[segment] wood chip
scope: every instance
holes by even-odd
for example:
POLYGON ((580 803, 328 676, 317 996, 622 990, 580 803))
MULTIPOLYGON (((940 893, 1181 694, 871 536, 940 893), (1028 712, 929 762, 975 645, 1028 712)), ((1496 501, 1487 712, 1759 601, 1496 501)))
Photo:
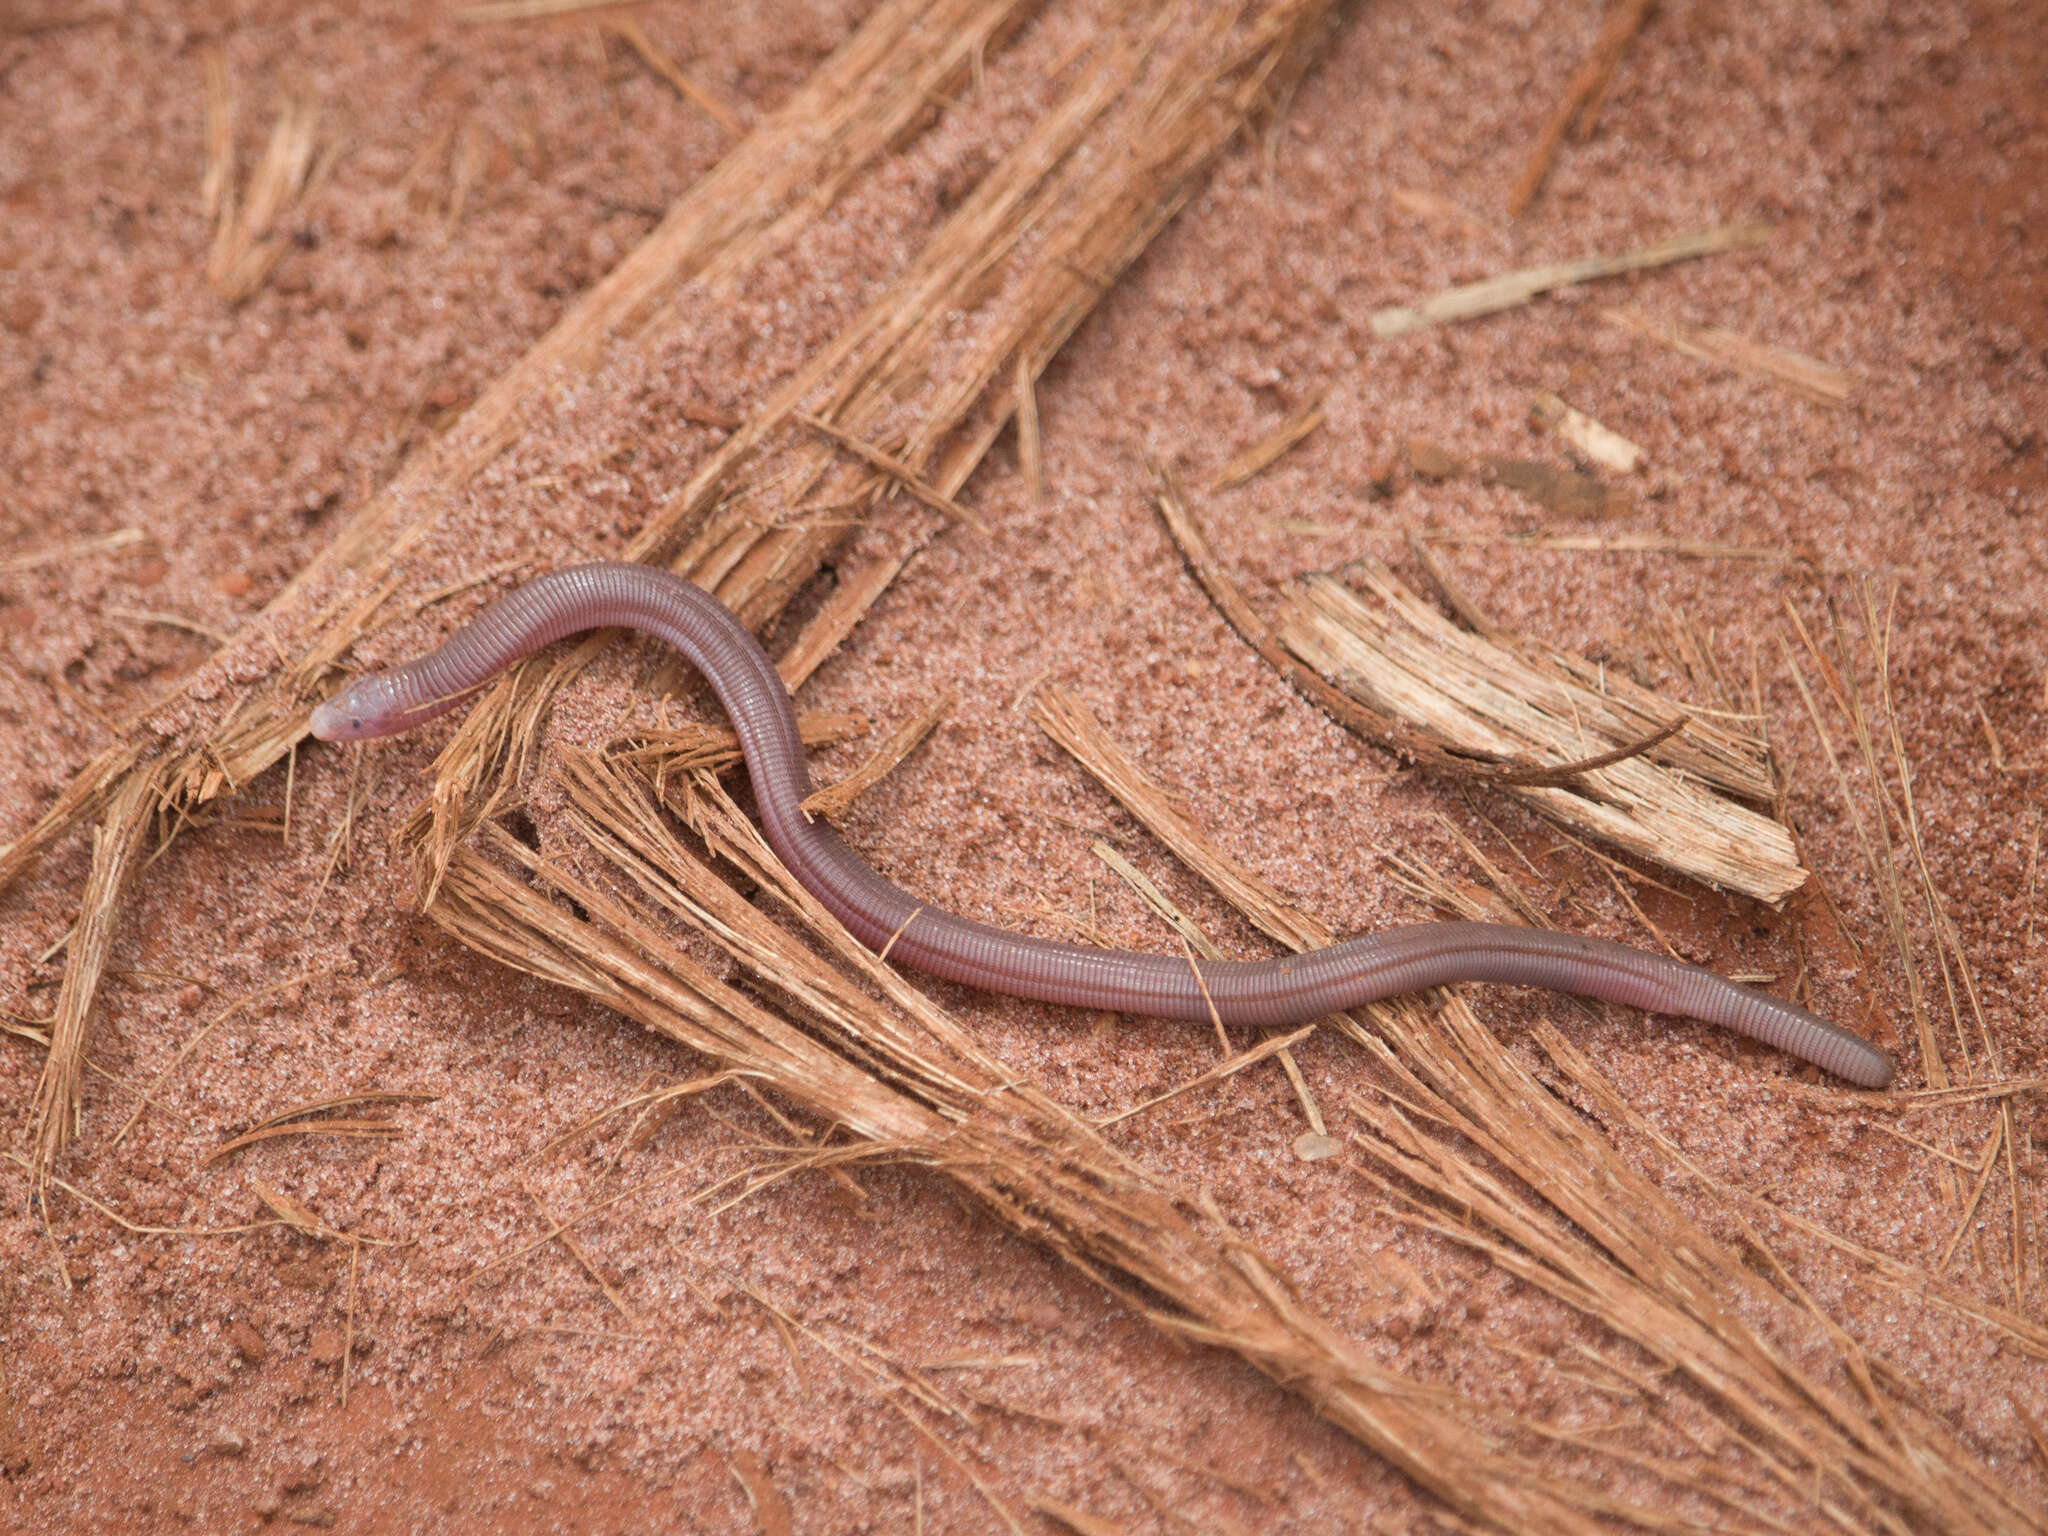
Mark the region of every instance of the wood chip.
POLYGON ((1595 476, 1535 461, 1492 455, 1466 460, 1427 439, 1410 439, 1409 452, 1411 466, 1421 478, 1436 480, 1458 478, 1484 485, 1498 485, 1510 489, 1560 517, 1576 521, 1599 521, 1627 515, 1635 511, 1634 495, 1625 488, 1612 486, 1595 476))
MULTIPOLYGON (((1347 568, 1365 589, 1361 595, 1328 576, 1311 577, 1291 598, 1278 632, 1297 657, 1364 702, 1446 743, 1494 753, 1585 757, 1587 750, 1685 717, 1680 708, 1566 653, 1516 648, 1464 631, 1416 596, 1378 562, 1360 561, 1347 568)), ((1584 789, 1514 787, 1511 792, 1542 813, 1594 838, 1713 885, 1743 892, 1775 906, 1806 880, 1789 832, 1775 821, 1736 802, 1715 788, 1767 803, 1773 793, 1767 756, 1755 743, 1695 719, 1684 732, 1652 750, 1583 774, 1584 789)))
POLYGON ((1298 1160, 1308 1162, 1325 1160, 1340 1154, 1345 1147, 1342 1141, 1326 1133, 1311 1131, 1298 1136, 1292 1144, 1293 1153, 1298 1160))
POLYGON ((1537 392, 1532 400, 1530 414, 1532 421, 1551 432, 1591 463, 1624 474, 1634 473, 1643 466, 1645 455, 1639 446, 1549 392, 1537 392))

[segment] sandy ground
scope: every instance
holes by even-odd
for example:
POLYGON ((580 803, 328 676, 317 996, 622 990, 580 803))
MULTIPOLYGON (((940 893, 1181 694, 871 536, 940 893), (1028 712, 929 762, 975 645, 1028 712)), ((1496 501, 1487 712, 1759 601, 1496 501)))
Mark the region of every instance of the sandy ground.
MULTIPOLYGON (((1324 390, 1328 423, 1268 473, 1198 505, 1230 567, 1253 591, 1369 553, 1417 578, 1403 535, 1580 531, 1505 490, 1388 473, 1410 435, 1469 452, 1556 456, 1524 422, 1531 391, 1551 388, 1648 450, 1627 531, 1805 552, 1803 564, 1447 545, 1455 575, 1502 624, 1667 681, 1645 629, 1660 604, 1712 633, 1731 675, 1758 674, 1814 868, 1872 961, 1873 1000, 1839 956, 1812 962, 1816 1003, 1903 1047, 1906 1007, 1873 882, 1775 642, 1788 600, 1811 624, 1863 574, 1896 595, 1892 665, 1929 862, 1973 962, 2005 1076, 2048 1073, 2036 864, 2046 776, 1996 772, 1984 723, 2014 764, 2047 763, 2048 599, 2048 26, 2031 6, 1665 4, 1627 57, 1592 142, 1568 147, 1531 215, 1510 227, 1497 214, 1595 19, 1516 0, 1450 8, 1383 0, 1350 13, 1269 142, 1242 144, 1073 341, 1041 386, 1049 496, 1034 504, 1005 445, 966 492, 996 536, 949 531, 913 563, 801 701, 894 723, 955 686, 960 708, 848 821, 855 846, 924 898, 1054 934, 1036 903, 1149 949, 1166 938, 1088 851, 1109 837, 1240 955, 1259 944, 1042 738, 1019 700, 1038 681, 1073 687, 1232 852, 1344 931, 1422 916, 1384 877, 1378 849, 1408 846, 1466 872, 1441 815, 1505 860, 1524 849, 1560 922, 1639 943, 1649 938, 1598 868, 1516 809, 1404 775, 1297 699, 1216 619, 1147 507, 1148 457, 1206 475, 1324 390), (1768 246, 1602 285, 1489 320, 1382 342, 1368 315, 1455 281, 1748 217, 1776 226, 1768 246), (1833 411, 1601 324, 1614 302, 1664 321, 1717 325, 1854 371, 1854 399, 1833 411), (1401 189, 1447 198, 1474 217, 1419 216, 1401 189)), ((439 734, 376 753, 370 814, 323 885, 349 762, 332 750, 299 755, 289 840, 249 820, 287 795, 276 771, 174 845, 133 898, 91 1038, 82 1132, 59 1172, 135 1224, 200 1229, 256 1220, 258 1179, 391 1246, 349 1251, 289 1234, 139 1237, 66 1194, 30 1217, 18 1167, 0 1179, 0 1522, 12 1529, 243 1529, 275 1518, 344 1529, 966 1531, 993 1527, 966 1468, 1012 1505, 1045 1493, 1130 1529, 1403 1530, 1429 1506, 1407 1484, 1234 1359, 1175 1348, 1124 1307, 916 1170, 863 1170, 864 1206, 819 1176, 715 1214, 688 1198, 780 1132, 736 1092, 536 1157, 599 1109, 701 1065, 592 1006, 490 967, 417 918, 392 841, 439 734), (731 1276, 805 1317, 849 1327, 986 1407, 921 1439, 862 1376, 784 1340, 731 1276), (214 1146, 283 1107, 367 1089, 411 1090, 395 1141, 284 1140, 202 1167, 214 1146), (579 1239, 615 1301, 558 1245, 461 1282, 593 1198, 647 1178, 659 1185, 579 1239), (212 1030, 118 1145, 135 1097, 228 1002, 286 981, 212 1030)), ((464 28, 412 8, 50 3, 0 12, 0 837, 22 830, 125 716, 206 657, 717 159, 721 130, 588 24, 464 28), (335 159, 268 285, 238 309, 207 291, 202 55, 225 56, 246 165, 287 88, 316 93, 335 159), (21 570, 8 557, 130 528, 147 541, 21 570)), ((1933 1268, 1954 1226, 1931 1157, 1786 1087, 1804 1074, 1715 1035, 1493 991, 1479 1007, 1506 1039, 1551 1016, 1705 1166, 1866 1244, 1933 1268)), ((1295 1161, 1300 1112, 1272 1069, 1126 1124, 1123 1144, 1187 1188, 1204 1188, 1344 1326, 1375 1315, 1392 1264, 1515 1342, 1490 1391, 1540 1409, 1568 1326, 1471 1260, 1386 1223, 1348 1159, 1295 1161)), ((1784 1234, 1796 1271, 2011 1486, 2048 1499, 2048 1473, 2016 1407, 2048 1424, 2043 1366, 1784 1234)), ((881 170, 746 300, 786 320, 773 346, 725 349, 706 397, 744 406, 986 161, 973 131, 949 124, 881 170)), ((997 1054, 1085 1113, 1111 1112, 1210 1063, 1205 1035, 940 989, 997 1054)), ((755 3, 639 7, 647 31, 749 121, 781 100, 858 21, 860 7, 755 3)), ((2019 1100, 2016 1201, 2001 1172, 1948 1281, 2039 1318, 2045 1304, 2039 1099, 2019 1100)), ((0 1011, 46 1018, 87 853, 75 845, 0 897, 0 1011)), ((1642 913, 1691 958, 1783 979, 1799 967, 1797 921, 1727 897, 1645 892, 1642 913)), ((639 485, 625 472, 533 530, 478 521, 543 560, 613 547, 639 485)), ((1057 41, 1025 29, 960 112, 1016 110, 1057 41)), ((1368 1077, 1353 1048, 1319 1036, 1300 1055, 1320 1102, 1339 1107, 1368 1077)), ((637 670, 621 662, 562 710, 569 731, 623 715, 637 670)), ((25 1127, 43 1053, 0 1037, 0 1109, 25 1127)), ((1974 1159, 1993 1122, 1981 1104, 1912 1122, 1974 1159)), ((1419 1375, 1447 1369, 1424 1330, 1374 1346, 1419 1375)))

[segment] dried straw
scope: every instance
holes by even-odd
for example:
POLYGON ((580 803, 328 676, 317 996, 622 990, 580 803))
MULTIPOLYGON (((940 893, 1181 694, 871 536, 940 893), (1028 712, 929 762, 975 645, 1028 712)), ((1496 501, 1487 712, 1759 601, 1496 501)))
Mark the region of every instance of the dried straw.
MULTIPOLYGON (((1829 1517, 1846 1529, 1895 1530, 1900 1508, 1913 1528, 1964 1531, 2047 1528, 2038 1513, 2018 1505, 1934 1420, 1914 1407, 1917 1387, 1881 1392, 1846 1333, 1822 1319, 1821 1334, 1858 1383, 1862 1401, 1842 1396, 1796 1360, 1816 1347, 1812 1315, 1760 1281, 1740 1256, 1702 1229, 1492 1037, 1455 993, 1392 1000, 1333 1021, 1394 1074, 1388 1107, 1359 1101, 1352 1106, 1370 1133, 1362 1145, 1388 1177, 1392 1211, 1473 1249, 1681 1372, 1715 1409, 1743 1426, 1745 1454, 1761 1458, 1754 1494, 1803 1502, 1822 1478, 1829 1517), (1460 1138, 1446 1143, 1416 1128, 1414 1114, 1460 1138), (1746 1319, 1768 1317, 1768 1333, 1746 1319)), ((1119 801, 1254 924, 1296 949, 1327 945, 1336 936, 1226 856, 1069 697, 1039 717, 1119 801)), ((1553 1029, 1544 1031, 1543 1047, 1583 1090, 1610 1104, 1620 1097, 1553 1029)))
MULTIPOLYGON (((678 342, 656 312, 679 282, 734 282, 785 245, 808 220, 828 217, 835 200, 1030 10, 1032 0, 884 0, 835 56, 674 205, 657 229, 361 512, 210 664, 191 673, 87 765, 25 833, 0 849, 0 887, 16 879, 57 841, 98 820, 106 873, 90 881, 66 963, 66 995, 73 1014, 47 1064, 36 1146, 41 1160, 54 1157, 74 1125, 77 1054, 133 859, 121 856, 159 815, 175 835, 207 801, 232 793, 289 754, 305 736, 310 699, 326 689, 353 643, 404 616, 392 600, 403 588, 442 590, 453 573, 431 567, 421 553, 436 525, 462 505, 473 477, 522 435, 529 420, 561 408, 563 376, 588 377, 610 343, 660 353, 678 342), (188 737, 167 739, 150 722, 184 709, 209 722, 188 737)), ((517 773, 545 705, 546 695, 530 687, 516 705, 500 698, 475 775, 517 773)), ((651 528, 629 555, 666 545, 723 496, 724 478, 780 417, 772 416, 737 434, 687 507, 651 528)), ((817 546, 792 551, 777 541, 748 579, 758 615, 769 612, 817 566, 817 546)), ((312 129, 306 113, 295 111, 263 204, 278 207, 312 129)), ((450 810, 480 815, 503 800, 505 777, 486 788, 443 789, 450 810)), ((1097 295, 1092 288, 1050 335, 1039 366, 1097 295)))

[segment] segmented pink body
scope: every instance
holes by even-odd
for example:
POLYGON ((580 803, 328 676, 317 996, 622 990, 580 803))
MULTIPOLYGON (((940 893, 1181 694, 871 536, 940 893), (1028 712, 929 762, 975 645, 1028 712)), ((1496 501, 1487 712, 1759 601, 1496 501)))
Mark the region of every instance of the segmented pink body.
POLYGON ((1039 940, 963 918, 919 902, 868 866, 829 825, 800 810, 811 783, 792 702, 769 658, 739 620, 707 592, 668 572, 639 564, 599 563, 567 568, 534 580, 489 608, 428 655, 358 681, 313 713, 313 734, 329 740, 385 735, 411 728, 446 711, 511 663, 569 634, 607 626, 642 630, 677 648, 706 676, 740 737, 766 838, 790 870, 865 944, 919 970, 981 988, 1057 1003, 1199 1022, 1216 1015, 1225 1025, 1287 1026, 1432 985, 1475 981, 1532 986, 1715 1023, 1798 1057, 1862 1087, 1883 1087, 1893 1077, 1889 1058, 1866 1041, 1787 1002, 1685 963, 1603 940, 1530 928, 1462 922, 1422 924, 1366 935, 1317 951, 1255 962, 1201 961, 1039 940))

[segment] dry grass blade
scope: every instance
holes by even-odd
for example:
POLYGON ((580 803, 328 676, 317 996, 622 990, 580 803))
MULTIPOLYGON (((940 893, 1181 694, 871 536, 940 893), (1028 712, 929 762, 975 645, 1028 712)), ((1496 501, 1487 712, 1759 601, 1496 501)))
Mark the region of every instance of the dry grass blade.
POLYGON ((1930 1107, 1952 1105, 2009 1097, 2016 1094, 2048 1090, 2048 1077, 2028 1077, 2001 1081, 1914 1090, 1904 1096, 1911 1101, 1909 1107, 1930 1107))
POLYGON ((600 1111, 579 1124, 561 1133, 533 1152, 525 1155, 520 1161, 532 1162, 584 1136, 615 1116, 636 1108, 642 1111, 635 1124, 642 1123, 649 1112, 658 1106, 703 1093, 738 1079, 736 1074, 720 1072, 671 1084, 659 1089, 633 1095, 600 1111))
POLYGON ((276 1138, 301 1136, 382 1139, 394 1139, 403 1134, 403 1128, 388 1120, 339 1118, 277 1125, 251 1131, 224 1144, 205 1157, 198 1166, 203 1168, 251 1145, 276 1138))
POLYGON ((109 534, 7 556, 0 556, 0 576, 12 575, 50 565, 85 559, 98 555, 138 549, 150 542, 148 535, 140 528, 123 528, 109 534))
POLYGON ((1791 564, 1808 560, 1808 556, 1800 550, 1730 544, 1653 534, 1507 534, 1432 532, 1427 537, 1437 543, 1493 545, 1543 550, 1666 555, 1684 559, 1753 561, 1791 564))
MULTIPOLYGON (((1866 635, 1872 638, 1876 650, 1877 678, 1894 774, 1899 786, 1899 807, 1893 813, 1912 853, 1926 919, 1935 939, 1935 949, 1958 1042, 1967 1062, 1972 1053, 1962 1016, 1964 1003, 1975 1026, 1976 1040, 1993 1078, 2003 1074, 2002 1053, 1986 1019, 1972 967, 1929 864, 1914 786, 1914 769, 1903 738, 1890 668, 1890 619, 1880 622, 1868 580, 1858 584, 1866 635)), ((1842 640, 1837 630, 1838 650, 1842 640)))
MULTIPOLYGON (((1208 960, 1222 960, 1223 953, 1191 917, 1155 883, 1112 846, 1098 838, 1090 850, 1132 888, 1149 909, 1175 932, 1210 1009, 1210 1019, 1225 1058, 1232 1054, 1229 1036, 1222 1024, 1194 959, 1197 954, 1208 960)), ((1327 1126, 1288 1046, 1292 1042, 1283 1042, 1275 1051, 1310 1123, 1314 1135, 1326 1138, 1327 1126)))
POLYGON ((208 259, 208 281, 218 296, 234 305, 253 297, 290 245, 279 224, 305 191, 314 174, 314 155, 320 111, 318 101, 309 93, 293 90, 283 100, 268 144, 238 205, 231 182, 219 198, 214 241, 208 259))
MULTIPOLYGON (((1892 684, 1890 614, 1880 617, 1873 590, 1866 581, 1858 589, 1865 641, 1875 675, 1875 703, 1867 702, 1847 634, 1830 608, 1831 656, 1818 645, 1794 610, 1787 609, 1832 700, 1850 724, 1873 805, 1868 823, 1829 739, 1812 690, 1796 665, 1792 672, 1833 766, 1864 856, 1881 895, 1897 961, 1904 978, 1932 1102, 1999 1096, 1997 1132, 2003 1132, 2009 1157, 2007 1214, 2009 1271, 2004 1281, 2016 1302, 2026 1286, 2029 1225, 2023 1217, 2018 1163, 2010 1143, 2010 1103, 2007 1095, 1971 1094, 1969 1088, 1989 1089, 2003 1079, 2003 1051, 1987 1020, 1973 969, 1928 860, 1912 760, 1907 752, 1892 684), (1989 1078, 1950 1096, 1951 1069, 1931 1020, 1924 971, 1939 972, 1950 1028, 1965 1078, 1989 1078), (1918 886, 1917 901, 1910 900, 1893 854, 1902 844, 1918 886), (1919 954, 1922 945, 1931 950, 1931 963, 1919 954)), ((1985 1248, 1981 1229, 1958 1216, 1956 1232, 1973 1236, 1971 1252, 1980 1274, 1989 1274, 1996 1264, 1985 1248)), ((1936 1171, 1951 1211, 1959 1211, 1965 1199, 1956 1170, 1946 1163, 1936 1171)), ((1974 1211, 1992 1171, 1988 1162, 1966 1200, 1974 1211)))
POLYGON ((1425 327, 1480 317, 1524 304, 1543 293, 1612 276, 1730 251, 1754 248, 1769 238, 1768 226, 1743 223, 1675 237, 1623 253, 1541 265, 1450 288, 1412 306, 1394 306, 1375 311, 1369 319, 1375 335, 1384 338, 1396 337, 1425 327))
MULTIPOLYGON (((1152 880, 1107 842, 1097 839, 1091 845, 1091 851, 1135 892, 1150 910, 1164 921, 1193 952, 1211 960, 1223 959, 1223 954, 1187 913, 1169 898, 1152 880)), ((1056 692, 1054 697, 1064 702, 1064 695, 1056 692)))
POLYGON ((102 611, 108 618, 136 624, 153 625, 178 629, 198 636, 218 646, 228 643, 230 637, 227 632, 216 629, 190 617, 170 611, 137 609, 118 606, 109 606, 102 611))
POLYGON ((1024 1531, 1006 1505, 956 1452, 936 1436, 900 1399, 907 1394, 935 1411, 972 1426, 973 1418, 937 1390, 924 1376, 858 1335, 851 1335, 852 1349, 846 1348, 779 1305, 743 1277, 733 1277, 739 1288, 768 1314, 782 1332, 795 1362, 794 1337, 800 1334, 842 1366, 874 1381, 882 1390, 884 1398, 951 1463, 956 1466, 1009 1527, 1020 1536, 1024 1531))
POLYGON ((65 971, 49 1033, 49 1048, 39 1080, 31 1134, 36 1169, 46 1176, 77 1129, 79 1090, 87 1019, 114 940, 116 915, 125 890, 141 859, 143 840, 151 822, 153 783, 146 777, 131 778, 109 801, 105 822, 93 832, 93 852, 80 918, 70 940, 65 971))
POLYGON ((204 1167, 257 1142, 289 1136, 330 1136, 381 1139, 392 1139, 402 1134, 404 1128, 388 1120, 340 1118, 316 1121, 305 1118, 337 1109, 389 1103, 435 1103, 440 1095, 413 1091, 383 1090, 343 1096, 298 1106, 270 1117, 210 1153, 199 1166, 204 1167))
MULTIPOLYGON (((1865 1265, 1878 1282, 1903 1295, 1919 1298, 1931 1307, 2002 1335, 2030 1356, 2048 1361, 2048 1325, 1996 1306, 1944 1282, 1930 1271, 1850 1240, 1805 1217, 1754 1194, 1724 1186, 1700 1169, 1670 1138, 1650 1124, 1604 1086, 1596 1085, 1595 1092, 1606 1111, 1661 1148, 1665 1154, 1724 1202, 1739 1201, 1759 1213, 1819 1241, 1865 1265)), ((1545 1048, 1554 1056, 1570 1053, 1559 1036, 1545 1035, 1545 1048)))
MULTIPOLYGON (((1895 827, 1911 848, 1917 845, 1917 827, 1910 826, 1886 779, 1879 750, 1878 731, 1844 635, 1830 608, 1833 657, 1824 650, 1789 603, 1786 611, 1815 670, 1850 729, 1876 810, 1866 818, 1863 797, 1856 793, 1805 673, 1796 662, 1789 644, 1780 642, 1786 663, 1837 780, 1839 793, 1883 906, 1893 948, 1905 985, 1926 1085, 1937 1090, 1951 1087, 1950 1069, 1933 1028, 1909 903, 1894 854, 1895 827)), ((1935 925, 1937 954, 1946 980, 1948 959, 1945 947, 1952 929, 1938 921, 1935 925)), ((1959 1045, 1968 1050, 1956 997, 1950 988, 1951 1022, 1959 1045)), ((1930 915, 1942 915, 1939 898, 1928 879, 1924 893, 1930 915)), ((1882 643, 1875 628, 1868 631, 1883 675, 1882 643)), ((1911 769, 1901 754, 1894 768, 1909 780, 1911 769)), ((1951 1205, 1960 1196, 1952 1178, 1947 1184, 1951 1205)))
POLYGON ((352 1245, 403 1246, 398 1240, 346 1232, 331 1226, 300 1200, 260 1179, 250 1179, 250 1185, 262 1202, 286 1225, 303 1235, 319 1241, 339 1241, 352 1245))
POLYGON ((164 1227, 131 1221, 112 1207, 58 1176, 40 1172, 31 1160, 11 1151, 0 1150, 0 1157, 21 1168, 30 1175, 33 1190, 45 1185, 54 1186, 98 1212, 123 1230, 137 1235, 150 1236, 205 1237, 238 1235, 272 1227, 276 1222, 267 1221, 215 1228, 164 1227))
POLYGON ((817 416, 804 412, 795 412, 795 417, 899 484, 919 501, 985 536, 990 536, 992 531, 986 522, 944 492, 929 484, 913 469, 900 460, 817 416))
POLYGON ((1766 753, 1759 743, 1687 714, 1648 691, 1603 677, 1603 670, 1580 658, 1503 643, 1459 629, 1418 598, 1377 562, 1359 561, 1346 568, 1365 586, 1363 595, 1326 576, 1311 576, 1290 599, 1279 636, 1295 655, 1368 705, 1453 748, 1502 756, 1584 760, 1589 747, 1626 742, 1684 723, 1685 733, 1595 767, 1579 763, 1574 788, 1522 786, 1509 791, 1545 815, 1606 843, 1695 878, 1777 905, 1806 880, 1788 830, 1774 820, 1734 802, 1728 794, 1768 800, 1773 790, 1766 753))
POLYGON ((1295 910, 1276 889, 1235 864, 1153 785, 1139 764, 1107 732, 1079 700, 1062 688, 1045 688, 1035 699, 1031 715, 1053 740, 1076 757, 1179 858, 1211 881, 1255 926, 1290 949, 1320 948, 1333 940, 1327 929, 1295 910))
POLYGON ((1600 311, 1604 321, 1639 333, 1685 355, 1731 368, 1737 372, 1779 384, 1817 404, 1832 407, 1844 406, 1859 384, 1855 374, 1787 349, 1757 342, 1721 328, 1657 322, 1629 311, 1611 308, 1600 311))
POLYGON ((1235 487, 1253 478, 1318 429, 1326 419, 1321 394, 1262 439, 1234 457, 1212 477, 1208 490, 1213 494, 1235 487))
POLYGON ((558 1241, 597 1286, 609 1304, 630 1323, 638 1326, 641 1320, 605 1276, 601 1269, 563 1223, 558 1221, 540 1194, 523 1177, 519 1183, 539 1215, 549 1226, 552 1238, 558 1241))
POLYGON ((206 165, 201 188, 202 215, 206 222, 217 227, 224 206, 233 194, 234 156, 232 104, 224 55, 218 47, 209 46, 202 51, 206 116, 205 145, 206 165))
MULTIPOLYGON (((723 774, 741 766, 745 759, 736 733, 728 727, 687 720, 674 726, 642 726, 632 730, 610 753, 616 760, 630 762, 658 779, 666 775, 686 775, 701 771, 723 774)), ((805 712, 798 714, 800 736, 807 748, 834 745, 866 735, 869 728, 862 716, 805 712)))
POLYGON ((681 95, 706 114, 731 138, 738 139, 744 135, 745 125, 730 108, 691 79, 668 55, 652 42, 636 19, 615 17, 608 24, 653 71, 666 81, 681 95))
POLYGON ((309 968, 290 977, 243 995, 231 1002, 183 1043, 170 1061, 151 1081, 140 1101, 110 1143, 117 1148, 139 1121, 165 1081, 203 1041, 224 1023, 258 1003, 281 994, 321 973, 309 968))
POLYGON ((1312 1023, 1283 1036, 1275 1036, 1236 1054, 1195 1077, 1100 1121, 1098 1125, 1105 1128, 1184 1094, 1221 1082, 1254 1065, 1284 1052, 1315 1032, 1317 1025, 1312 1023))
POLYGON ((1035 504, 1043 501, 1045 492, 1042 437, 1034 381, 1028 358, 1019 357, 1016 366, 1016 386, 1015 414, 1017 429, 1017 452, 1029 499, 1035 504))
POLYGON ((441 1095, 420 1091, 398 1090, 373 1090, 312 1102, 282 1111, 259 1122, 250 1130, 258 1131, 331 1110, 381 1104, 430 1103, 439 1101, 441 1095))

